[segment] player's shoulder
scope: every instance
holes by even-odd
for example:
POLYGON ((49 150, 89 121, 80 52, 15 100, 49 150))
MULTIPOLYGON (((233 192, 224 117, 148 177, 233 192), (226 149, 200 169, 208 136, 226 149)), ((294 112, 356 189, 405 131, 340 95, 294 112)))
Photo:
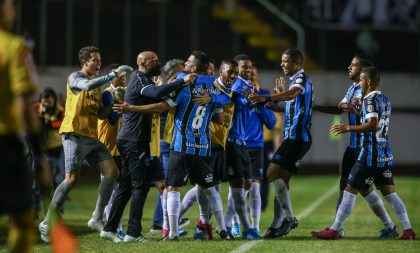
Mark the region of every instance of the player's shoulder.
POLYGON ((306 76, 305 72, 302 72, 298 73, 295 77, 293 81, 293 85, 294 84, 304 85, 307 81, 309 79, 307 75, 306 76))

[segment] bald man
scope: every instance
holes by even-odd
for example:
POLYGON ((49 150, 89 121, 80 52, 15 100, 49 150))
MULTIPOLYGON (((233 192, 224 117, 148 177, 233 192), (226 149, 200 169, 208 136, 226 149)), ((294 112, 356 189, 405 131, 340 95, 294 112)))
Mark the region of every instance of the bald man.
MULTIPOLYGON (((120 183, 116 196, 111 209, 108 221, 100 235, 101 238, 115 242, 121 242, 121 238, 117 236, 117 228, 125 207, 131 196, 131 205, 126 236, 123 238, 124 242, 145 242, 148 240, 140 234, 142 230, 141 221, 144 204, 149 191, 152 179, 157 179, 157 175, 153 175, 154 171, 150 169, 150 150, 152 114, 148 114, 135 112, 128 112, 123 114, 121 127, 117 137, 117 145, 122 157, 122 163, 120 183)), ((139 54, 137 58, 138 70, 134 71, 128 84, 124 99, 125 102, 134 105, 144 105, 159 102, 161 98, 165 97, 172 92, 182 88, 189 84, 194 82, 196 75, 191 74, 184 77, 184 78, 162 86, 156 86, 152 78, 161 74, 161 66, 157 55, 151 51, 144 51, 139 54)))

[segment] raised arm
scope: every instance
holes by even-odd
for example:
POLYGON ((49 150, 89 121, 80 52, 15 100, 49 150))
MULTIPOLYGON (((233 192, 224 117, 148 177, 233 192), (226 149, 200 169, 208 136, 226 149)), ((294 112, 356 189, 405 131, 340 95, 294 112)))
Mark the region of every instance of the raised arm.
POLYGON ((125 102, 120 104, 114 104, 113 108, 112 109, 117 112, 122 113, 130 112, 149 113, 161 113, 167 110, 171 107, 167 102, 161 101, 162 102, 145 105, 132 105, 125 102))

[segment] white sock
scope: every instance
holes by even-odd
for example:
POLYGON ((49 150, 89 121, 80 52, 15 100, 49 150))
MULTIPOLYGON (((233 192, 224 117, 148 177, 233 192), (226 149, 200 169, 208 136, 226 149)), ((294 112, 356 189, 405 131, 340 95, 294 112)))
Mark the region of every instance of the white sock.
POLYGON ((284 213, 286 219, 291 221, 294 217, 292 212, 292 208, 290 198, 290 194, 286 184, 282 178, 280 178, 273 181, 272 184, 274 187, 275 191, 275 195, 284 213))
MULTIPOLYGON (((107 220, 109 220, 108 219, 112 205, 116 195, 116 193, 118 189, 119 184, 117 183, 115 183, 114 186, 114 188, 108 203, 104 210, 104 219, 107 220)), ((101 180, 103 178, 102 174, 101 176, 101 180)))
MULTIPOLYGON (((226 230, 226 227, 223 215, 223 207, 221 198, 215 187, 209 187, 211 188, 204 189, 203 190, 203 191, 207 197, 210 209, 214 215, 218 224, 218 227, 219 231, 226 230)), ((199 189, 202 189, 200 186, 199 185, 199 189)))
POLYGON ((280 228, 281 225, 284 218, 284 213, 279 203, 279 202, 275 196, 274 201, 274 215, 273 222, 271 226, 271 227, 276 229, 280 228))
POLYGON ((168 192, 166 188, 165 189, 162 195, 161 196, 161 201, 163 212, 163 223, 162 228, 165 229, 169 230, 169 224, 167 208, 167 200, 168 192))
POLYGON ((247 206, 244 193, 244 189, 242 188, 232 188, 232 196, 235 210, 238 215, 245 232, 252 228, 248 218, 247 206))
POLYGON ((350 215, 355 203, 356 199, 356 195, 346 191, 344 191, 343 194, 343 198, 339 207, 336 213, 336 217, 334 222, 332 226, 330 228, 334 230, 338 231, 341 229, 344 222, 349 216, 350 215))
POLYGON ((209 215, 209 203, 208 198, 205 192, 204 191, 205 189, 197 185, 194 187, 196 188, 197 200, 199 205, 200 217, 202 224, 210 224, 209 215))
POLYGON ((182 219, 182 218, 187 211, 189 211, 197 200, 197 187, 195 186, 189 190, 185 195, 182 200, 179 218, 182 219))
POLYGON ((236 213, 234 207, 232 196, 231 188, 229 187, 228 199, 228 203, 227 212, 226 212, 224 220, 225 220, 225 224, 227 227, 231 227, 232 226, 232 222, 233 218, 234 217, 236 213))
POLYGON ((258 182, 253 182, 249 192, 250 196, 249 200, 250 204, 250 210, 252 223, 252 227, 257 229, 259 232, 259 225, 261 210, 261 202, 260 187, 260 183, 258 182))
POLYGON ((366 201, 367 201, 369 206, 375 214, 377 216, 378 216, 384 225, 385 228, 388 228, 393 229, 395 225, 392 221, 384 206, 384 204, 382 200, 375 190, 374 190, 366 196, 364 197, 366 201))
POLYGON ((178 223, 179 219, 180 202, 180 192, 172 191, 173 192, 168 192, 167 197, 167 209, 169 221, 170 232, 169 234, 170 238, 174 238, 174 237, 178 236, 179 222, 178 223))
POLYGON ((408 216, 406 209, 404 204, 396 192, 393 193, 383 197, 390 203, 390 205, 394 212, 397 216, 404 228, 404 230, 409 229, 411 229, 411 225, 408 216))

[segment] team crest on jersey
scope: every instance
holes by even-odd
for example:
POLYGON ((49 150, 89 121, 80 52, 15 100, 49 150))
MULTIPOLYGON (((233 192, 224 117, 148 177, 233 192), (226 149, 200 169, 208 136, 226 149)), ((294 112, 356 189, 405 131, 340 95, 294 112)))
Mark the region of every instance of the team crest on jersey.
POLYGON ((303 79, 301 78, 297 78, 295 81, 295 83, 299 84, 303 83, 303 79))
POLYGON ((372 185, 374 181, 374 178, 370 177, 365 180, 365 184, 370 185, 372 185))
POLYGON ((373 105, 368 105, 366 110, 368 111, 366 112, 373 112, 374 108, 373 105))

